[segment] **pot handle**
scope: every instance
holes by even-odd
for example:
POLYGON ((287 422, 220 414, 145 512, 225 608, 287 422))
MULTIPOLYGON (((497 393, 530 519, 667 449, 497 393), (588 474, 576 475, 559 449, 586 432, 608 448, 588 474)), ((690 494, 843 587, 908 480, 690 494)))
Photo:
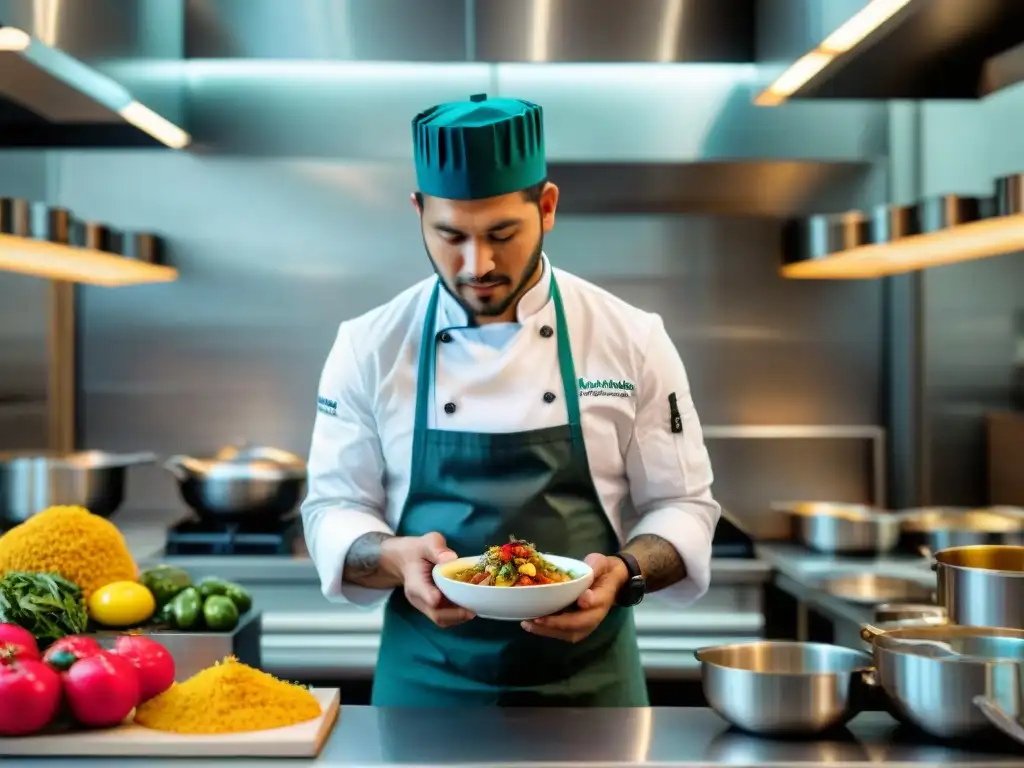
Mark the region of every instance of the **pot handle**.
POLYGON ((856 671, 861 682, 869 689, 878 689, 880 686, 877 675, 877 670, 873 667, 865 667, 856 671))
POLYGON ((162 467, 180 481, 185 481, 188 475, 184 467, 185 462, 187 462, 188 457, 180 455, 176 455, 167 459, 162 467))
POLYGON ((158 458, 157 454, 150 452, 137 452, 129 454, 122 454, 117 457, 119 462, 125 465, 138 465, 151 464, 157 461, 158 458))
POLYGON ((874 641, 885 634, 885 630, 879 628, 871 624, 862 624, 861 626, 860 633, 861 639, 865 642, 873 645, 874 641))
POLYGON ((994 727, 1020 743, 1024 744, 1024 727, 1021 723, 1022 712, 1021 689, 1021 670, 1018 662, 1009 660, 994 660, 986 664, 986 681, 985 694, 973 697, 973 702, 994 727))

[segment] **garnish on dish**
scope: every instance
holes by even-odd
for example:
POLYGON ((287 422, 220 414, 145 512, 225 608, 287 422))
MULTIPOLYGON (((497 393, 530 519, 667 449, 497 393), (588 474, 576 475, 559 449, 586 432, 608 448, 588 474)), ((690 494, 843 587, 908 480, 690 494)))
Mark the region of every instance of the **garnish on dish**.
POLYGON ((487 550, 472 567, 460 569, 451 576, 452 580, 482 586, 510 587, 517 586, 534 586, 567 582, 575 578, 572 574, 554 565, 542 557, 537 551, 534 544, 511 537, 509 542, 499 546, 491 546, 487 550))

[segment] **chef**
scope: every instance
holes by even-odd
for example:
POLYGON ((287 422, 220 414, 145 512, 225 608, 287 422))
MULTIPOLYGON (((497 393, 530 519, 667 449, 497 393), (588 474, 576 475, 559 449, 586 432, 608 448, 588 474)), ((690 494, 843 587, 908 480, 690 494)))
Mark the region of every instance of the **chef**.
MULTIPOLYGON (((711 543, 720 512, 711 492, 712 472, 683 364, 659 316, 630 305, 590 283, 554 267, 543 251, 544 235, 554 227, 560 189, 547 178, 542 108, 525 100, 477 96, 425 110, 412 121, 417 191, 410 196, 435 275, 413 286, 382 306, 341 324, 321 375, 309 462, 309 492, 301 509, 308 546, 328 598, 368 608, 387 600, 371 702, 378 706, 646 706, 648 702, 632 610, 646 592, 662 591, 680 607, 698 599, 709 587, 711 543), (535 543, 541 551, 584 560, 594 569, 594 583, 568 611, 522 623, 481 619, 444 599, 430 577, 434 565, 508 541, 511 535, 535 543)), ((593 253, 594 260, 629 256, 593 253)))

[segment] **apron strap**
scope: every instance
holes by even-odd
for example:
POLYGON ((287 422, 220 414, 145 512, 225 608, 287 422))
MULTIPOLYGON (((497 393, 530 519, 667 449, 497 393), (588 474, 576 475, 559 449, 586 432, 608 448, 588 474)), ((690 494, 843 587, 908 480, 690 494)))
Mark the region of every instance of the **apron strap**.
MULTIPOLYGON (((440 292, 440 278, 434 285, 426 310, 420 344, 417 379, 415 416, 413 436, 412 467, 414 474, 419 466, 425 451, 426 435, 429 423, 428 408, 432 406, 431 390, 435 378, 437 333, 436 321, 440 292)), ((554 305, 558 358, 569 424, 575 431, 579 433, 581 418, 578 390, 568 328, 561 295, 554 274, 551 274, 549 295, 554 305)))

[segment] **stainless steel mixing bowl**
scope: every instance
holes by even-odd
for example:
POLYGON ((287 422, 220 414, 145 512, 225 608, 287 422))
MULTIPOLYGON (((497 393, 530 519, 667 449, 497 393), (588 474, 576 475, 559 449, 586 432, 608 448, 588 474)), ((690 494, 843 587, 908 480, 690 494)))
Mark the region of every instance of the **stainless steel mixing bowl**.
POLYGON ((856 681, 871 665, 871 658, 861 651, 825 644, 784 641, 755 641, 701 649, 694 654, 701 664, 703 689, 709 705, 722 717, 734 726, 759 735, 812 735, 844 724, 857 713, 851 702, 851 690, 856 681))

